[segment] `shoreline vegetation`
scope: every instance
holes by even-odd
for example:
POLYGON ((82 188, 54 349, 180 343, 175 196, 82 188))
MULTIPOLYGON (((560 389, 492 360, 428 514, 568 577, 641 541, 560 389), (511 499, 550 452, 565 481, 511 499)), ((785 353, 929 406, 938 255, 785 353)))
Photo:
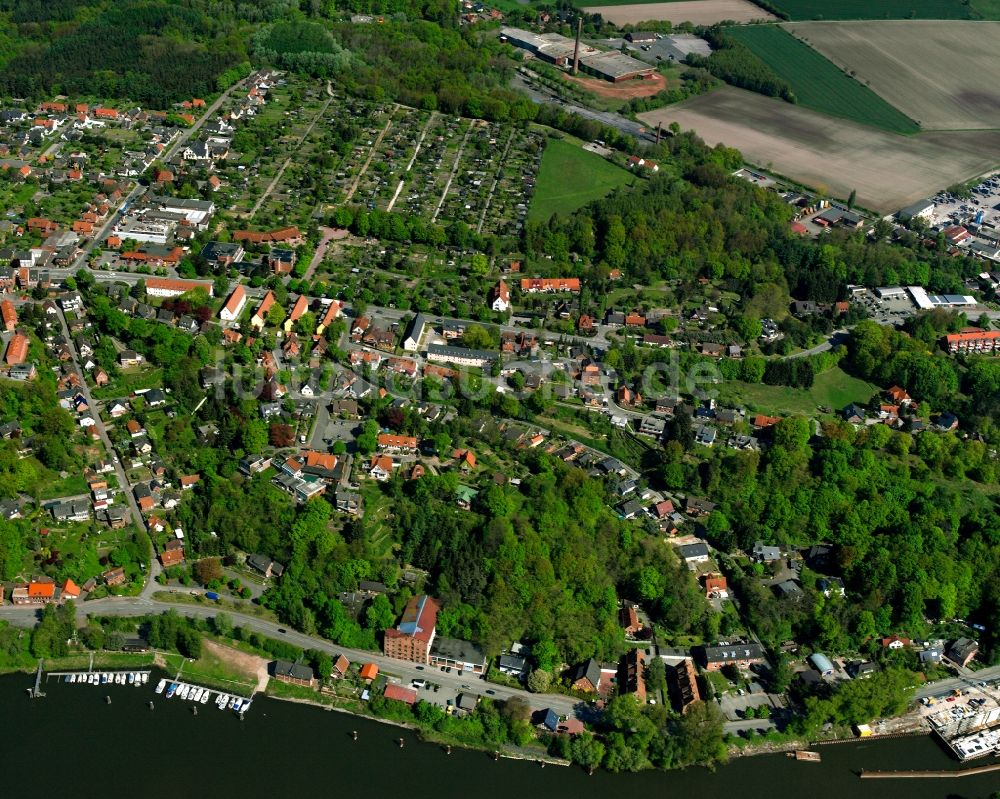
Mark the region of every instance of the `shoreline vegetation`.
MULTIPOLYGON (((260 692, 270 699, 308 706, 372 721, 412 732, 421 743, 459 748, 480 752, 503 759, 533 761, 547 765, 572 766, 574 761, 552 755, 540 747, 535 752, 528 747, 505 744, 492 746, 482 742, 474 742, 445 734, 416 722, 397 719, 368 712, 365 703, 354 701, 327 691, 317 691, 272 681, 260 692)), ((743 746, 733 743, 727 746, 729 760, 787 752, 817 746, 852 742, 855 738, 846 736, 814 741, 793 738, 779 741, 765 740, 759 743, 746 742, 743 746)), ((158 668, 170 679, 170 661, 182 657, 177 654, 151 651, 146 653, 94 653, 94 668, 158 668)), ((45 660, 45 672, 86 669, 90 662, 90 654, 78 654, 45 660)), ((221 681, 248 683, 246 674, 233 670, 228 678, 213 676, 191 668, 188 678, 208 687, 218 687, 221 681)), ((0 668, 0 676, 10 676, 14 674, 32 674, 36 667, 25 666, 0 668)), ((872 737, 867 740, 926 735, 923 730, 872 737)), ((215 643, 242 655, 247 653, 229 646, 215 643)), ((181 658, 186 665, 188 659, 181 658)), ((210 637, 205 640, 214 643, 210 637)))

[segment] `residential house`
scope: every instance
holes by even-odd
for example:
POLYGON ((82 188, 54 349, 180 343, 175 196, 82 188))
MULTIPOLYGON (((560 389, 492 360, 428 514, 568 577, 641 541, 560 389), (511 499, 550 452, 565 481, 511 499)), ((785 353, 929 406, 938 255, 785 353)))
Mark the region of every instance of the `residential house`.
POLYGON ((577 666, 573 671, 571 678, 571 687, 575 690, 587 693, 598 693, 601 685, 601 668, 599 663, 595 659, 590 658, 577 666))
POLYGON ((499 312, 506 312, 510 307, 510 296, 509 289, 505 281, 501 279, 493 291, 490 308, 494 311, 499 312))
POLYGON ((272 665, 271 669, 273 677, 281 682, 312 688, 316 687, 317 681, 311 667, 285 660, 275 660, 272 665))
POLYGON ((645 666, 643 652, 637 648, 632 648, 620 659, 617 676, 617 688, 621 695, 634 694, 639 704, 645 704, 646 698, 646 689, 644 676, 645 666))
POLYGON ((765 659, 763 647, 755 642, 735 642, 700 647, 697 651, 704 668, 709 671, 718 671, 727 666, 735 666, 739 668, 746 668, 754 664, 763 663, 765 659))
POLYGON ((225 322, 233 322, 239 318, 245 307, 247 302, 247 294, 242 284, 238 284, 229 296, 219 314, 220 319, 225 322))
POLYGON ((946 651, 946 656, 953 662, 964 668, 968 666, 969 662, 977 655, 979 648, 978 641, 963 637, 952 642, 948 647, 946 651))

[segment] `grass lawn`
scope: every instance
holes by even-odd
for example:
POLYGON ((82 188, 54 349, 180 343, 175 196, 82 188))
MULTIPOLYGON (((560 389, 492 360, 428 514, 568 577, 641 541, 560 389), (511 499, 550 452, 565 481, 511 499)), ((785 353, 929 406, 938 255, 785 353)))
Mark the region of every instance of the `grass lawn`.
POLYGON ((163 382, 162 368, 145 366, 123 370, 118 377, 107 386, 95 389, 92 393, 95 399, 111 399, 126 396, 138 390, 161 387, 163 382))
POLYGON ((814 414, 819 406, 828 406, 837 410, 852 402, 867 402, 877 390, 876 386, 848 375, 836 367, 816 376, 813 387, 806 389, 745 383, 738 381, 730 381, 719 385, 719 401, 725 404, 743 403, 751 410, 774 415, 803 414, 814 414))
POLYGON ((82 473, 71 473, 64 479, 60 479, 57 475, 51 480, 46 480, 39 493, 39 498, 45 500, 67 496, 86 495, 90 490, 86 479, 82 473))
POLYGON ((227 691, 236 691, 248 697, 257 685, 256 675, 244 670, 208 651, 203 651, 201 657, 192 663, 178 653, 165 655, 166 670, 171 676, 175 676, 179 668, 181 672, 181 680, 192 682, 202 686, 217 687, 227 691))
POLYGON ((776 25, 727 27, 726 33, 745 45, 779 76, 790 84, 800 106, 902 134, 919 132, 919 126, 868 88, 839 69, 831 62, 811 47, 776 25))
POLYGON ((631 185, 636 179, 626 171, 610 163, 600 156, 582 149, 577 139, 549 139, 543 155, 529 212, 529 220, 547 220, 555 213, 566 215, 624 185, 631 185))

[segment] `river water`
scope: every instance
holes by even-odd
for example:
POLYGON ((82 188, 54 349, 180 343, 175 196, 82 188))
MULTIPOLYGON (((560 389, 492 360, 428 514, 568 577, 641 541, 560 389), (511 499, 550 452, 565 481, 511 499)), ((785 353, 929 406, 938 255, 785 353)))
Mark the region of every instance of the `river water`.
POLYGON ((287 796, 404 797, 410 799, 462 797, 548 799, 615 799, 620 796, 674 796, 695 799, 800 799, 943 799, 950 797, 985 799, 1000 788, 1000 772, 958 779, 861 780, 855 775, 858 769, 952 769, 958 766, 930 737, 846 743, 821 747, 822 764, 800 763, 781 755, 740 758, 712 772, 703 769, 616 775, 600 772, 590 777, 578 769, 507 760, 495 762, 485 754, 456 749, 448 756, 438 745, 421 743, 408 731, 340 713, 259 697, 242 723, 234 714, 217 710, 210 701, 194 716, 190 704, 153 693, 157 673, 145 687, 75 685, 51 679, 44 684, 45 697, 33 700, 26 693, 34 678, 24 674, 0 677, 0 779, 7 797, 44 789, 86 798, 119 794, 152 797, 283 797, 287 796), (402 734, 406 746, 396 745, 402 734))

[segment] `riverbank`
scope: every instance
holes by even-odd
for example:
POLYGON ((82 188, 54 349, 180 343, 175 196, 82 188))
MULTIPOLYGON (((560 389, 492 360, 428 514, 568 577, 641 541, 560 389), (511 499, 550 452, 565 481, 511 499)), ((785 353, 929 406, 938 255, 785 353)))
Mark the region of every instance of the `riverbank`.
POLYGON ((407 730, 415 734, 421 743, 429 743, 452 747, 494 755, 504 759, 531 761, 546 765, 568 766, 572 765, 571 761, 549 755, 543 750, 535 751, 508 745, 493 747, 484 744, 479 745, 444 735, 435 730, 423 727, 419 724, 392 719, 364 712, 360 707, 352 709, 343 705, 299 696, 282 695, 268 691, 267 697, 280 701, 315 707, 329 711, 372 721, 385 725, 407 730))

